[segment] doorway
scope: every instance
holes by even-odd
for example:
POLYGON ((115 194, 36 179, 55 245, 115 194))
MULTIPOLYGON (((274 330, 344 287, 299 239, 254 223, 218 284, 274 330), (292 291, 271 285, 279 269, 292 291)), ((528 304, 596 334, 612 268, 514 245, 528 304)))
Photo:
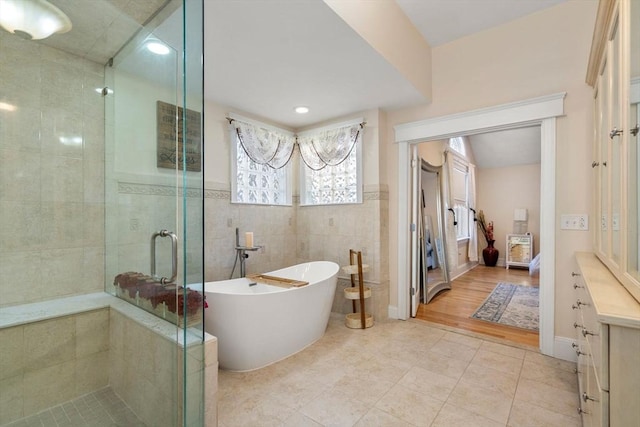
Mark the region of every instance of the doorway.
POLYGON ((540 333, 539 346, 542 353, 548 355, 555 355, 554 317, 555 313, 554 283, 555 267, 553 261, 555 257, 555 185, 556 117, 564 115, 564 99, 566 92, 551 95, 428 120, 395 126, 395 140, 398 145, 398 233, 397 306, 394 314, 397 319, 407 319, 409 310, 408 285, 409 263, 409 217, 408 213, 409 163, 411 146, 417 143, 456 136, 535 125, 541 125, 541 194, 545 194, 545 198, 541 200, 540 235, 540 333))

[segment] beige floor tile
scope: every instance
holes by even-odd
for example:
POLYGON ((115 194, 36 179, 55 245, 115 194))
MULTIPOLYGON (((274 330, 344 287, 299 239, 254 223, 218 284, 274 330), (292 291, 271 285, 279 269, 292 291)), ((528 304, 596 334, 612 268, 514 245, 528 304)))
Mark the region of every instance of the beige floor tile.
POLYGON ((431 348, 438 341, 434 341, 421 343, 412 341, 393 341, 388 343, 388 345, 380 350, 379 354, 389 359, 392 359, 408 363, 412 365, 418 362, 422 358, 423 354, 431 348))
POLYGON ((381 410, 416 426, 428 426, 434 420, 443 404, 443 401, 432 398, 425 394, 414 392, 398 384, 377 402, 376 407, 381 410))
POLYGON ((461 334, 449 331, 443 335, 442 339, 454 342, 465 345, 472 348, 477 349, 481 346, 483 342, 481 339, 461 334))
POLYGON ((293 414, 294 410, 284 407, 276 401, 268 397, 262 396, 261 398, 249 399, 243 401, 234 406, 229 405, 224 411, 220 407, 219 416, 219 420, 224 424, 230 426, 262 426, 266 427, 273 426, 279 426, 293 414))
POLYGON ((515 397, 515 401, 531 404, 561 414, 573 417, 578 417, 576 410, 579 404, 577 390, 573 392, 556 388, 540 382, 522 378, 519 382, 515 397))
POLYGON ((489 341, 483 341, 480 348, 486 350, 493 352, 520 359, 524 359, 526 352, 526 350, 519 348, 489 341))
POLYGON ((522 369, 523 361, 524 360, 497 353, 482 348, 479 349, 471 363, 485 367, 488 367, 505 373, 518 375, 522 369))
POLYGON ((441 353, 430 351, 423 353, 422 358, 414 365, 424 369, 447 376, 454 379, 459 379, 463 374, 469 363, 468 361, 453 358, 441 353))
POLYGON ((368 412, 356 423, 354 427, 413 427, 414 425, 407 422, 388 413, 376 408, 373 408, 368 412))
POLYGON ((508 422, 508 427, 580 427, 582 424, 579 417, 573 417, 556 413, 547 409, 516 400, 513 404, 508 422))
POLYGON ((457 383, 457 380, 419 367, 412 367, 398 383, 400 385, 414 392, 426 394, 438 400, 445 401, 457 383))
POLYGON ((299 412, 317 422, 326 426, 352 426, 369 410, 369 406, 345 394, 331 391, 320 396, 301 408, 299 412))
POLYGON ((312 364, 306 368, 305 373, 310 380, 333 386, 351 371, 351 367, 344 360, 334 359, 323 359, 312 364))
POLYGON ((578 389, 577 376, 573 371, 569 371, 551 366, 548 364, 542 365, 530 360, 525 360, 521 374, 521 378, 533 380, 549 385, 553 387, 573 392, 578 389))
POLYGON ((544 355, 536 352, 527 351, 525 355, 525 361, 530 361, 542 365, 555 368, 564 370, 569 372, 573 372, 576 367, 576 363, 563 360, 544 355))
POLYGON ((466 383, 461 381, 454 389, 446 403, 448 403, 468 410, 500 423, 506 424, 509 414, 512 401, 512 397, 498 391, 472 384, 466 383))
POLYGON ((518 380, 518 375, 502 372, 498 370, 480 365, 472 362, 465 371, 460 381, 468 384, 475 385, 497 391, 513 398, 516 391, 518 380))
POLYGON ((265 389, 265 393, 273 399, 279 402, 284 406, 297 410, 317 397, 322 393, 328 390, 329 386, 309 379, 303 372, 296 375, 288 376, 280 380, 274 382, 265 389))
POLYGON ((322 424, 318 423, 310 418, 296 411, 282 424, 282 427, 323 427, 322 424))
POLYGON ((397 359, 389 358, 383 355, 376 355, 369 359, 356 363, 352 363, 352 370, 353 374, 364 378, 371 378, 394 383, 400 380, 413 365, 409 362, 397 359))
POLYGON ((430 427, 504 427, 504 424, 489 419, 467 410, 447 403, 444 404, 438 415, 430 427))
POLYGON ((394 382, 382 380, 367 376, 367 377, 352 374, 344 377, 334 386, 333 391, 347 395, 368 405, 372 406, 394 386, 394 382))
POLYGON ((430 351, 445 355, 453 358, 469 362, 473 359, 477 351, 475 348, 470 347, 466 345, 455 342, 449 340, 441 339, 435 344, 431 347, 430 351))

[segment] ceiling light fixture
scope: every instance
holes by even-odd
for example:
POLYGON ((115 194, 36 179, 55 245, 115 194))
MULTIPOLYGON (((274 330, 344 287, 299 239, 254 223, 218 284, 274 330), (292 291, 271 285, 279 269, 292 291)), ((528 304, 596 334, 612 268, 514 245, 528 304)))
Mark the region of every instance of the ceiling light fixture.
POLYGON ((72 29, 72 24, 67 15, 58 8, 45 0, 0 0, 0 25, 6 30, 23 38, 34 40, 43 39, 48 37, 55 33, 65 33, 72 29))
POLYGON ((146 48, 153 53, 160 55, 166 55, 170 53, 170 48, 165 44, 157 40, 151 40, 146 43, 146 48))
POLYGON ((309 108, 305 106, 297 106, 299 107, 295 107, 294 111, 299 114, 305 114, 309 112, 309 108))

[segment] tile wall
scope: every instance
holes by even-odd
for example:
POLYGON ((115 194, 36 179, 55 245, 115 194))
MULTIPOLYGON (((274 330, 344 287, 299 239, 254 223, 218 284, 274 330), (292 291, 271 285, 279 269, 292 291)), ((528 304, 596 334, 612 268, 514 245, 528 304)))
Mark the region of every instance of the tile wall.
MULTIPOLYGON (((183 354, 181 346, 115 310, 111 310, 110 317, 111 326, 110 331, 111 350, 109 383, 114 392, 122 398, 133 411, 147 426, 178 426, 182 419, 182 397, 183 354), (177 401, 179 410, 175 411, 177 401)), ((187 352, 187 394, 188 426, 215 426, 217 417, 217 340, 206 341, 205 346, 197 344, 190 346, 187 352), (205 389, 205 400, 201 399, 201 393, 205 389), (205 369, 204 377, 201 369, 205 369)))
POLYGON ((3 344, 0 355, 0 425, 16 420, 104 387, 109 383, 110 338, 109 333, 109 308, 7 328, 0 330, 0 340, 3 344))
POLYGON ((2 78, 0 102, 9 105, 8 109, 0 108, 0 196, 0 233, 3 237, 0 253, 0 280, 1 307, 50 299, 62 296, 103 290, 104 222, 104 110, 102 98, 94 89, 103 86, 104 75, 102 66, 55 49, 26 41, 0 30, 0 74, 2 78))
MULTIPOLYGON (((242 205, 230 203, 230 191, 222 185, 208 182, 205 194, 205 281, 227 280, 230 276, 234 264, 235 228, 239 227, 241 244, 244 240, 244 231, 254 231, 255 245, 264 245, 264 251, 252 252, 246 262, 246 274, 267 272, 300 263, 317 260, 333 261, 342 266, 349 264, 349 249, 363 251, 363 263, 370 265, 370 271, 364 275, 366 285, 372 287, 373 295, 367 310, 380 320, 387 318, 389 280, 388 267, 388 190, 382 186, 366 186, 364 193, 364 202, 360 204, 333 206, 300 206, 296 197, 292 207, 242 205)), ((352 305, 344 299, 342 289, 350 284, 349 277, 341 272, 332 312, 349 313, 352 305)), ((239 277, 239 266, 237 266, 233 277, 239 277)))

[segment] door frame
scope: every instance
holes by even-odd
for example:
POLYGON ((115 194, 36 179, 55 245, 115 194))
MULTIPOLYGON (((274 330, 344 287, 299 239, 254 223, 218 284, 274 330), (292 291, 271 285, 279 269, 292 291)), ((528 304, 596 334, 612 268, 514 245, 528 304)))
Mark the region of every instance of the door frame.
POLYGON ((397 280, 398 304, 395 310, 396 316, 389 316, 404 320, 408 319, 409 309, 409 284, 408 275, 410 271, 410 218, 409 214, 411 145, 454 137, 537 125, 541 126, 541 189, 540 212, 540 273, 539 346, 542 353, 548 355, 554 355, 555 339, 554 327, 555 317, 555 235, 556 118, 564 115, 564 101, 566 91, 541 97, 445 116, 438 117, 394 126, 395 139, 398 149, 398 237, 397 280))

